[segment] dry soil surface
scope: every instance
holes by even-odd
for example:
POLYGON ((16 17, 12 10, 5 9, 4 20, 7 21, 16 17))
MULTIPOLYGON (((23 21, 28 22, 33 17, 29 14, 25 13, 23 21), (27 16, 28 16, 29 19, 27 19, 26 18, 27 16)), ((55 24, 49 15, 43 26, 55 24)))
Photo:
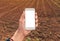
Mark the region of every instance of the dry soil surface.
POLYGON ((21 15, 24 10, 24 9, 29 7, 30 8, 35 8, 38 15, 38 17, 39 23, 38 21, 39 26, 37 27, 35 31, 33 31, 26 37, 25 41, 60 41, 60 0, 0 0, 0 41, 5 41, 5 39, 12 36, 18 27, 18 22, 21 15))

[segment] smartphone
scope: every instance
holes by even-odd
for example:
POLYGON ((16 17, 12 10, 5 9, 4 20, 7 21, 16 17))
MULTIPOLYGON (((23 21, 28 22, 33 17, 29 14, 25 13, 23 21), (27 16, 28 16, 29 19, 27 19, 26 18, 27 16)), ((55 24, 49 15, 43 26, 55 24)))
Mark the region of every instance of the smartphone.
POLYGON ((25 29, 28 30, 35 30, 35 8, 25 8, 25 29))

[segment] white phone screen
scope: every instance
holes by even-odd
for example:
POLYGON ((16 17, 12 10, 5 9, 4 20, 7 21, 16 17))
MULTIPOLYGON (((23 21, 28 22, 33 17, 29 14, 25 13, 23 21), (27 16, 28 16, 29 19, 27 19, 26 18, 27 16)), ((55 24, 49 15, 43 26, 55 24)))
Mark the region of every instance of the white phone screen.
POLYGON ((25 11, 25 29, 28 30, 35 30, 35 9, 33 8, 26 8, 25 11))

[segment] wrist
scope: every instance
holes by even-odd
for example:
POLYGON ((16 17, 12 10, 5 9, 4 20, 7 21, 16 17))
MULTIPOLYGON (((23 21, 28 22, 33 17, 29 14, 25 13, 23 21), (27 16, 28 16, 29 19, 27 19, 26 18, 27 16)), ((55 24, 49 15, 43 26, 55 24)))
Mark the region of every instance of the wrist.
POLYGON ((13 39, 15 41, 22 41, 24 38, 25 37, 23 33, 18 31, 19 30, 17 30, 14 35, 13 35, 11 39, 13 39))

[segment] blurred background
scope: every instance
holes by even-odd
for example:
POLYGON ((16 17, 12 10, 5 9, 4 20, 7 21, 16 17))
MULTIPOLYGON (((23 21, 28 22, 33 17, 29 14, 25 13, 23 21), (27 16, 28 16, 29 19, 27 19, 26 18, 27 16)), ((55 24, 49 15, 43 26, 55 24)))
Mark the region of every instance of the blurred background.
POLYGON ((60 41, 60 0, 0 0, 0 41, 5 41, 6 38, 11 37, 12 37, 18 27, 18 25, 19 19, 21 15, 25 8, 35 8, 37 13, 38 13, 39 26, 35 29, 37 30, 31 32, 24 40, 25 41, 60 41))

